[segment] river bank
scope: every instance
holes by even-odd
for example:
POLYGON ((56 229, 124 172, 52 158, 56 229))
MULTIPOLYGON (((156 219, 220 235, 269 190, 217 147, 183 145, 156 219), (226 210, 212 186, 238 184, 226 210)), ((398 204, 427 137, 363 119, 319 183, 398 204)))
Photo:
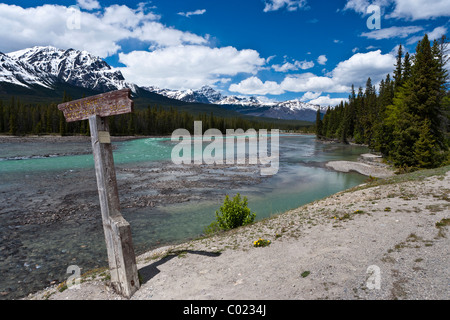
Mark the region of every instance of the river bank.
MULTIPOLYGON (((55 142, 90 142, 92 137, 83 135, 77 136, 71 136, 49 135, 34 135, 18 136, 4 135, 0 135, 0 143, 12 143, 33 142, 42 141, 50 143, 55 142)), ((136 139, 147 138, 156 138, 156 136, 112 136, 111 141, 115 142, 132 140, 136 139)))
MULTIPOLYGON (((421 171, 378 180, 350 189, 254 224, 224 233, 176 245, 164 247, 147 252, 136 259, 143 284, 131 299, 136 300, 183 299, 193 300, 214 299, 261 299, 290 300, 319 299, 449 299, 450 199, 450 167, 443 168, 421 171), (259 238, 271 240, 270 246, 256 249, 252 244, 259 238), (381 281, 371 281, 376 278, 381 281)), ((106 270, 86 274, 80 286, 64 290, 64 285, 54 286, 27 297, 26 299, 115 300, 123 299, 109 288, 106 270)))

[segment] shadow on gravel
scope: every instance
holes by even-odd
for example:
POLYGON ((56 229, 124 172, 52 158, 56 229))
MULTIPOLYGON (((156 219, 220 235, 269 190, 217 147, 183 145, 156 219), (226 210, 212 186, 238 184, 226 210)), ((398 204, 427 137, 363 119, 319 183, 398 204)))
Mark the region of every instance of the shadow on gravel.
POLYGON ((182 256, 186 254, 196 254, 205 256, 210 257, 216 257, 220 256, 220 252, 197 251, 189 250, 182 250, 178 251, 172 251, 165 256, 161 259, 138 270, 141 278, 142 284, 144 284, 157 275, 160 271, 158 267, 176 257, 182 256))

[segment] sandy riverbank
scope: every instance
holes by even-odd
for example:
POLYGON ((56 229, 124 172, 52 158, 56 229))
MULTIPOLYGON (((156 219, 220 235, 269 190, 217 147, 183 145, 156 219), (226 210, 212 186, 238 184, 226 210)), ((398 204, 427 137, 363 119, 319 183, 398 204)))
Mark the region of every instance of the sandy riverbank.
MULTIPOLYGON (((426 171, 375 181, 370 184, 345 191, 266 220, 222 234, 152 251, 138 257, 138 268, 143 281, 141 288, 132 298, 133 300, 184 299, 192 300, 199 299, 273 299, 277 300, 326 299, 448 299, 450 272, 449 266, 450 240, 450 166, 432 171, 426 171), (368 286, 369 275, 368 270, 379 270, 380 289, 368 286), (254 248, 252 243, 260 237, 272 241, 268 247, 254 248)), ((60 292, 56 286, 30 296, 26 299, 123 299, 111 290, 101 274, 96 277, 91 275, 78 287, 60 292)))

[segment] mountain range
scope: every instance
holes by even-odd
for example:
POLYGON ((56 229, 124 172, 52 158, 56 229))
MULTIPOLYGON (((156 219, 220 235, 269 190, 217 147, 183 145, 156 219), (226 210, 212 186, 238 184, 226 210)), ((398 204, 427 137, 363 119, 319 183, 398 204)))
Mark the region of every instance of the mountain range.
POLYGON ((260 100, 256 97, 225 96, 207 85, 198 90, 181 90, 161 89, 155 86, 141 87, 127 81, 119 70, 113 68, 101 58, 94 56, 88 52, 71 49, 65 50, 49 47, 34 47, 5 54, 0 52, 0 92, 10 90, 11 86, 25 91, 29 90, 40 91, 51 91, 63 85, 86 89, 90 92, 105 92, 127 88, 131 89, 134 97, 147 96, 161 96, 172 100, 190 103, 204 104, 238 112, 245 115, 290 120, 315 121, 318 105, 313 105, 297 100, 292 100, 281 102, 269 102, 260 100))

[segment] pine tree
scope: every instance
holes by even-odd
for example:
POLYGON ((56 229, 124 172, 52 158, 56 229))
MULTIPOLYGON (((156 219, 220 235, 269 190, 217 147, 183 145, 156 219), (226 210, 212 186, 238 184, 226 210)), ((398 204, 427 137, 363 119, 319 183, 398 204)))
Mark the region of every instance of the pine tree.
POLYGON ((319 139, 321 139, 323 135, 323 125, 321 117, 320 107, 319 107, 316 114, 316 134, 319 139))
POLYGON ((403 68, 402 79, 403 84, 411 78, 411 63, 410 56, 408 52, 406 52, 405 55, 403 63, 403 68))
POLYGON ((59 112, 59 133, 61 136, 65 136, 67 131, 67 124, 64 116, 62 112, 59 112))
POLYGON ((397 60, 395 65, 396 69, 395 67, 393 78, 394 76, 394 88, 396 89, 402 85, 402 61, 403 55, 402 46, 400 43, 398 50, 397 56, 397 60))
POLYGON ((426 34, 423 39, 418 44, 416 50, 415 62, 412 68, 412 76, 406 87, 407 91, 405 98, 405 102, 408 107, 408 112, 417 116, 420 123, 427 119, 431 121, 430 129, 435 141, 442 146, 444 136, 442 122, 443 118, 442 101, 442 79, 439 78, 442 76, 437 60, 437 52, 433 52, 426 34))
POLYGON ((424 122, 420 131, 419 139, 416 142, 414 146, 414 152, 418 167, 423 168, 433 168, 438 166, 441 162, 439 151, 439 149, 431 133, 430 128, 431 122, 427 118, 424 122))
POLYGON ((3 132, 4 132, 4 116, 3 103, 0 99, 0 133, 3 132))

